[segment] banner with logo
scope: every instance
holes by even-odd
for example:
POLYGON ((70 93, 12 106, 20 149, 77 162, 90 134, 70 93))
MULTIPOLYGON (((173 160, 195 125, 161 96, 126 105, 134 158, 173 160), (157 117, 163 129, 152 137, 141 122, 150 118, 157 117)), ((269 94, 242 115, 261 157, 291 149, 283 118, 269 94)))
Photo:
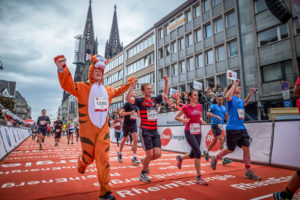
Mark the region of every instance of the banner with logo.
POLYGON ((297 167, 295 168, 300 168, 300 121, 285 121, 283 122, 275 122, 273 148, 271 162, 271 164, 275 164, 279 165, 297 167))
POLYGON ((227 70, 227 79, 234 80, 238 79, 237 78, 237 72, 235 72, 231 70, 227 70))
POLYGON ((0 129, 3 140, 4 145, 6 152, 10 152, 15 146, 14 147, 14 143, 12 139, 11 134, 12 134, 11 131, 10 127, 2 126, 1 125, 0 129))
POLYGON ((170 32, 177 28, 185 23, 185 16, 183 15, 181 16, 169 24, 169 32, 170 32))
POLYGON ((197 90, 201 90, 203 87, 203 86, 202 82, 197 82, 199 81, 194 80, 193 84, 193 88, 197 90))
POLYGON ((5 156, 7 152, 6 151, 4 147, 3 138, 2 140, 2 135, 0 135, 0 160, 5 156))
POLYGON ((179 125, 183 125, 183 123, 181 122, 176 121, 175 118, 175 117, 179 111, 175 111, 177 112, 171 112, 158 114, 157 117, 158 117, 157 124, 159 126, 168 126, 179 125))

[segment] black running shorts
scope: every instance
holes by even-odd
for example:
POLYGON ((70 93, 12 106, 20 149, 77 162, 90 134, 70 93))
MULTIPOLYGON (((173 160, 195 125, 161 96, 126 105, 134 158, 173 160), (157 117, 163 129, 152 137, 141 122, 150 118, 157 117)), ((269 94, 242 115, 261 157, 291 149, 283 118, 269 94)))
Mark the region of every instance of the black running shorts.
POLYGON ((152 130, 150 131, 146 129, 141 129, 140 132, 140 136, 142 145, 145 151, 148 150, 153 149, 155 147, 161 148, 161 143, 160 136, 157 131, 158 130, 152 131, 152 130))
POLYGON ((234 151, 237 145, 241 148, 242 146, 249 147, 250 145, 250 141, 251 139, 249 135, 248 134, 246 129, 241 129, 243 130, 226 130, 226 141, 227 147, 230 151, 234 151))
POLYGON ((127 128, 123 127, 123 137, 127 137, 128 135, 136 132, 137 134, 137 127, 135 126, 131 126, 133 127, 127 127, 129 128, 125 127, 127 128))

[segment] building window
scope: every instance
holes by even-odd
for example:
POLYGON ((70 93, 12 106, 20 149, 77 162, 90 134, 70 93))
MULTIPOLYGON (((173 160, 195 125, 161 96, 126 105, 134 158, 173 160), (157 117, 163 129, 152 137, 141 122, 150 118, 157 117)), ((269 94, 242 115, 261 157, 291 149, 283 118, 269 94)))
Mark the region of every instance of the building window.
POLYGON ((219 33, 219 32, 223 31, 223 23, 222 19, 223 18, 219 19, 216 21, 215 22, 215 27, 214 25, 215 31, 215 33, 219 33))
POLYGON ((180 74, 184 74, 186 72, 186 68, 185 61, 182 61, 179 63, 180 71, 179 70, 180 74))
POLYGON ((300 33, 300 25, 298 17, 297 20, 296 18, 293 22, 294 26, 294 29, 295 35, 299 35, 300 33))
POLYGON ((170 31, 169 33, 169 24, 164 27, 165 31, 165 34, 168 35, 169 35, 170 31))
POLYGON ((264 66, 261 68, 262 72, 262 78, 264 83, 267 82, 277 81, 284 80, 293 80, 292 66, 292 62, 289 60, 287 61, 286 61, 269 65, 265 66, 264 66))
POLYGON ((177 47, 176 42, 172 42, 174 43, 171 43, 171 50, 172 54, 176 53, 177 51, 177 47))
POLYGON ((192 34, 190 34, 186 36, 187 47, 191 46, 193 43, 192 38, 192 34))
POLYGON ((229 57, 232 57, 238 54, 237 43, 237 41, 233 41, 228 43, 229 53, 229 57))
POLYGON ((186 89, 185 85, 180 85, 179 88, 179 92, 181 93, 186 91, 186 89))
POLYGON ((205 38, 207 38, 211 37, 212 33, 211 32, 211 24, 209 24, 205 26, 205 38))
POLYGON ((271 43, 274 42, 281 40, 288 37, 288 35, 287 24, 282 24, 282 25, 275 27, 259 33, 258 36, 258 38, 259 46, 263 46, 271 43))
POLYGON ((170 47, 171 46, 167 45, 165 47, 165 55, 168 56, 169 56, 170 52, 170 47))
POLYGON ((201 29, 200 29, 196 31, 195 34, 195 38, 196 42, 198 42, 202 41, 202 33, 201 29))
POLYGON ((196 66, 199 68, 204 66, 203 63, 203 54, 200 54, 196 56, 196 66))
POLYGON ((267 4, 266 6, 265 0, 255 0, 255 10, 256 12, 254 13, 259 13, 263 11, 268 9, 267 4))
POLYGON ((177 76, 178 74, 178 68, 177 64, 173 64, 175 65, 172 65, 172 76, 177 76))
POLYGON ((194 9, 195 14, 195 18, 199 17, 200 15, 200 5, 197 5, 194 9))
POLYGON ((192 19, 192 15, 191 11, 188 11, 186 14, 186 21, 187 23, 191 21, 192 19))
POLYGON ((163 57, 163 49, 160 49, 158 50, 159 54, 159 59, 162 59, 163 57))
POLYGON ((210 0, 204 0, 203 3, 203 13, 208 12, 209 12, 210 8, 210 0))
POLYGON ((188 65, 188 71, 190 71, 194 70, 194 61, 192 56, 191 59, 190 57, 187 61, 188 65))
POLYGON ((178 40, 179 44, 179 50, 185 49, 184 48, 184 38, 182 38, 178 40))
POLYGON ((208 50, 205 54, 206 60, 205 58, 206 62, 206 66, 207 65, 213 64, 213 52, 211 49, 209 52, 208 50))
POLYGON ((161 69, 160 68, 159 73, 160 80, 162 80, 164 75, 163 73, 163 69, 161 69))
POLYGON ((170 77, 170 67, 169 66, 165 68, 165 72, 168 77, 170 77))
POLYGON ((222 0, 213 0, 213 5, 214 7, 220 4, 221 4, 222 0))
POLYGON ((217 54, 217 60, 218 62, 224 60, 225 60, 225 51, 224 46, 221 46, 216 49, 217 51, 216 50, 217 54))
POLYGON ((213 88, 215 85, 214 81, 214 77, 210 78, 208 78, 207 81, 207 86, 213 88))
POLYGON ((163 30, 161 29, 159 29, 158 32, 159 39, 162 39, 163 37, 163 30))
POLYGON ((225 73, 224 75, 222 75, 218 76, 218 81, 221 88, 222 86, 223 90, 226 86, 227 88, 227 78, 225 73))
POLYGON ((231 13, 227 15, 226 16, 226 27, 228 28, 236 25, 235 17, 235 13, 231 13))

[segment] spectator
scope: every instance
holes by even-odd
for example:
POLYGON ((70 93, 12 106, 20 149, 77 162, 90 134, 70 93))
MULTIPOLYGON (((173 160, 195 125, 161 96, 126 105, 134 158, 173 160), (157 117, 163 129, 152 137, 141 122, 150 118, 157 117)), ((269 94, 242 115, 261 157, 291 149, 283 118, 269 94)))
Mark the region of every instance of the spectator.
POLYGON ((224 93, 221 87, 218 87, 218 89, 216 93, 215 92, 215 97, 219 96, 220 95, 224 96, 224 93))
POLYGON ((209 95, 208 100, 211 104, 215 103, 215 96, 214 92, 210 92, 209 95))

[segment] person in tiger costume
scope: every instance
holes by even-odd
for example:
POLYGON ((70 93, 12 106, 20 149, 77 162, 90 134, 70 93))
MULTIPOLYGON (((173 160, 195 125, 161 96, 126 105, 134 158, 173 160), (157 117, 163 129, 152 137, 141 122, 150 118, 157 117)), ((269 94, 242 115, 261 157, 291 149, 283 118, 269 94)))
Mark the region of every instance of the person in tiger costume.
POLYGON ((108 122, 108 111, 112 98, 119 96, 128 90, 135 78, 131 77, 127 82, 127 83, 116 89, 108 86, 103 85, 103 76, 106 63, 107 64, 108 60, 101 56, 89 56, 91 63, 89 70, 89 82, 74 82, 71 74, 66 64, 66 59, 62 54, 53 59, 57 66, 59 81, 62 89, 76 97, 78 100, 79 128, 82 151, 82 155, 78 159, 78 172, 83 174, 87 166, 95 160, 97 169, 99 184, 100 182, 100 199, 115 199, 115 197, 111 195, 112 190, 109 184, 110 176, 109 154, 110 142, 110 138, 108 122))

